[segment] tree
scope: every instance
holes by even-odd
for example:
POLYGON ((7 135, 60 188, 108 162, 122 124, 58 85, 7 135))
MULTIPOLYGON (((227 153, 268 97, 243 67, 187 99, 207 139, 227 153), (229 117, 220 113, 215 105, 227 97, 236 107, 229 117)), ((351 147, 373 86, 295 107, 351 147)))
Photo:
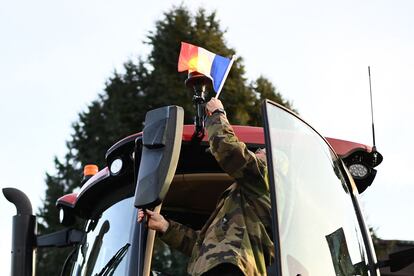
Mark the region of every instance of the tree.
MULTIPOLYGON (((104 156, 107 149, 118 140, 142 129, 146 111, 165 105, 178 105, 183 107, 185 111, 185 123, 193 123, 194 109, 192 102, 192 95, 183 87, 187 75, 177 73, 177 64, 181 41, 201 46, 223 56, 232 56, 237 51, 226 46, 225 33, 221 28, 215 12, 208 13, 201 8, 194 16, 185 7, 180 6, 172 9, 164 14, 164 18, 156 22, 154 31, 150 32, 146 43, 152 46, 150 54, 146 57, 127 61, 124 65, 124 72, 114 72, 107 82, 104 90, 88 107, 85 111, 79 114, 79 118, 73 125, 73 133, 67 145, 68 153, 65 158, 65 162, 56 161, 57 176, 46 175, 46 181, 47 185, 46 196, 43 207, 37 212, 43 219, 40 229, 40 233, 48 233, 60 229, 54 205, 58 197, 80 186, 80 173, 83 166, 91 162, 101 167, 105 166, 104 156)), ((225 104, 227 113, 232 123, 239 124, 260 125, 260 103, 262 99, 267 98, 277 101, 291 109, 291 103, 285 100, 268 79, 261 77, 252 83, 248 85, 243 60, 240 56, 234 63, 227 80, 223 92, 220 97, 225 104)), ((57 253, 52 256, 42 253, 39 259, 38 271, 39 275, 49 274, 54 275, 58 273, 56 260, 64 258, 57 253)))
POLYGON ((269 80, 262 76, 261 76, 250 84, 250 89, 256 93, 257 100, 255 101, 253 107, 252 105, 253 110, 249 110, 249 114, 253 114, 251 116, 250 124, 254 124, 261 121, 261 116, 260 112, 253 112, 260 110, 260 105, 263 100, 268 99, 280 104, 293 111, 297 112, 293 107, 292 103, 284 98, 281 94, 276 88, 269 80))
MULTIPOLYGON (((72 187, 76 186, 75 181, 77 184, 80 177, 80 174, 73 162, 74 158, 71 151, 66 154, 64 164, 55 158, 55 166, 58 173, 54 176, 46 173, 46 186, 47 186, 45 198, 43 202, 43 208, 39 209, 37 216, 42 219, 38 225, 38 232, 42 234, 53 232, 60 229, 58 209, 55 206, 56 200, 67 192, 72 187)), ((67 248, 62 249, 60 248, 42 248, 38 249, 37 256, 38 261, 36 269, 37 271, 36 275, 59 275, 61 266, 62 267, 66 257, 71 250, 67 248)))

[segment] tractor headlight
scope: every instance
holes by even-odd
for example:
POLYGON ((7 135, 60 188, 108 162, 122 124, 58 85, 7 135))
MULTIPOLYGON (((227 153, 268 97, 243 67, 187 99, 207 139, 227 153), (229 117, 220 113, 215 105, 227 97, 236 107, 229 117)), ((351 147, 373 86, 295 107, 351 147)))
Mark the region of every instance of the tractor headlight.
POLYGON ((368 174, 369 173, 368 169, 365 165, 361 164, 353 164, 348 167, 350 168, 348 168, 352 176, 356 179, 361 179, 365 178, 368 174))
POLYGON ((110 167, 110 171, 112 175, 116 175, 121 171, 123 166, 123 162, 121 158, 119 158, 115 159, 111 164, 110 167))

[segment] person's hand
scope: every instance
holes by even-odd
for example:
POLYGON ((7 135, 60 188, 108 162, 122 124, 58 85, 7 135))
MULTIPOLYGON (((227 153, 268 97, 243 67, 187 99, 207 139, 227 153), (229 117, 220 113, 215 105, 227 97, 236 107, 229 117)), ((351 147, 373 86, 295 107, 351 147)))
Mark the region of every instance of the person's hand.
POLYGON ((147 209, 146 208, 145 212, 141 209, 139 209, 138 214, 138 222, 140 223, 144 219, 145 215, 147 216, 148 224, 148 228, 159 232, 164 233, 166 232, 169 226, 169 224, 167 220, 161 215, 160 214, 147 209))
POLYGON ((207 114, 210 116, 214 111, 220 108, 223 109, 223 105, 221 101, 218 99, 214 97, 212 97, 208 103, 207 101, 206 108, 207 114))

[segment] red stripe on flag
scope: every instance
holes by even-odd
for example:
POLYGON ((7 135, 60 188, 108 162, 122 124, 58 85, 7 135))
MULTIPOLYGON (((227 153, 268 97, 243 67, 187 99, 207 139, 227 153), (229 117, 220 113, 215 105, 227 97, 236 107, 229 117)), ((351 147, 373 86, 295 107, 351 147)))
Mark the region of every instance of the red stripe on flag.
POLYGON ((180 72, 185 71, 189 69, 189 62, 192 58, 197 57, 198 53, 198 47, 190 44, 189 43, 181 42, 181 47, 178 64, 178 72, 180 72))

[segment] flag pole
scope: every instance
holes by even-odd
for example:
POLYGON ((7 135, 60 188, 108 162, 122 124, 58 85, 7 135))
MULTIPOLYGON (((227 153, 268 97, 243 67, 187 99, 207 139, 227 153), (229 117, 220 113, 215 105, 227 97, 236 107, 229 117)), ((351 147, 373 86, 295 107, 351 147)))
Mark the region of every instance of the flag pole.
POLYGON ((215 98, 218 99, 219 96, 224 85, 226 79, 233 64, 235 59, 235 55, 233 55, 231 59, 228 67, 224 75, 223 80, 221 83, 219 88, 216 94, 215 98))

